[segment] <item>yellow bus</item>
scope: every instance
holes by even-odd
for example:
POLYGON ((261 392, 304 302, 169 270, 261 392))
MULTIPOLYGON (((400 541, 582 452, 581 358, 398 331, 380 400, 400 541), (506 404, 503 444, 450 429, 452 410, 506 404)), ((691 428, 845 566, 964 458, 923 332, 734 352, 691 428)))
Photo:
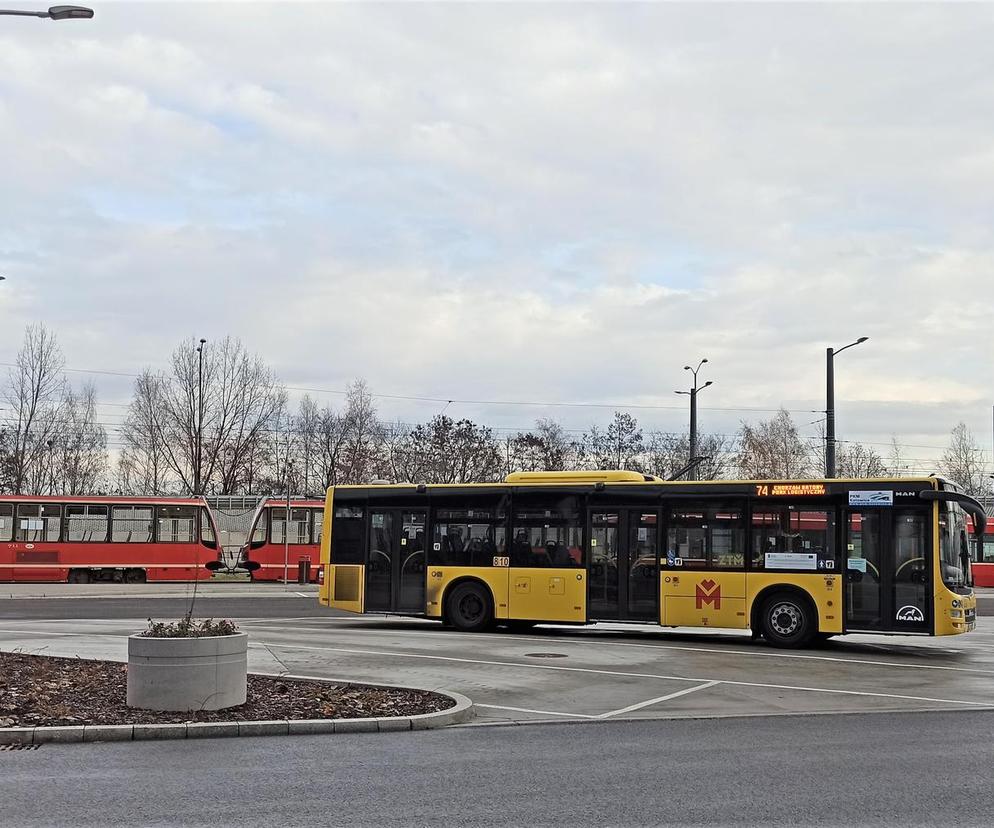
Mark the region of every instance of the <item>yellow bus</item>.
POLYGON ((321 552, 321 604, 355 613, 390 613, 436 619, 466 632, 539 623, 586 624, 600 621, 653 623, 668 627, 748 629, 777 647, 798 647, 817 639, 850 632, 934 635, 962 634, 975 628, 976 602, 971 584, 968 519, 983 528, 984 507, 941 478, 903 479, 669 482, 630 471, 515 473, 502 483, 462 485, 381 485, 332 487, 327 492, 321 552))

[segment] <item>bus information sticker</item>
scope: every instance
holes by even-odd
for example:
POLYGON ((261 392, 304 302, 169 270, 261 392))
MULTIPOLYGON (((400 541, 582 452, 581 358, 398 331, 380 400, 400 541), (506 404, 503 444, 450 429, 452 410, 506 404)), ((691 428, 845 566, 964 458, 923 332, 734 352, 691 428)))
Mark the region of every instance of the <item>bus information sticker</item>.
POLYGON ((765 556, 765 569, 786 569, 817 570, 818 566, 816 553, 768 552, 765 556))
POLYGON ((894 494, 892 490, 850 490, 848 493, 848 502, 850 506, 892 506, 894 494))
POLYGON ((864 573, 867 571, 867 559, 860 557, 855 558, 851 557, 847 559, 847 569, 858 571, 864 573))

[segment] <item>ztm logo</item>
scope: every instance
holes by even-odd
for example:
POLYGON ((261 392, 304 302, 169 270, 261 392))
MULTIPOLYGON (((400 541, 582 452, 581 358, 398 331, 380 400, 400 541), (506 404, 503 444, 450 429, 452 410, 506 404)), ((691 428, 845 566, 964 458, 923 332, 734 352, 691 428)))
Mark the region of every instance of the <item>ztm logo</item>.
POLYGON ((716 610, 720 609, 721 600, 720 585, 711 579, 707 579, 696 585, 696 609, 702 609, 705 604, 711 604, 716 610))

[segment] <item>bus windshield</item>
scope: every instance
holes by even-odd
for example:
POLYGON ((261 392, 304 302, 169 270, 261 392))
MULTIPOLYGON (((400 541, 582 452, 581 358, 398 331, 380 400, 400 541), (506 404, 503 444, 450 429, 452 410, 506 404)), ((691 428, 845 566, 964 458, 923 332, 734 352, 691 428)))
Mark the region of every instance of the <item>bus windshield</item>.
POLYGON ((940 566, 943 583, 948 587, 961 587, 967 585, 967 568, 969 564, 969 545, 966 514, 957 503, 947 503, 944 511, 940 511, 939 525, 940 566))

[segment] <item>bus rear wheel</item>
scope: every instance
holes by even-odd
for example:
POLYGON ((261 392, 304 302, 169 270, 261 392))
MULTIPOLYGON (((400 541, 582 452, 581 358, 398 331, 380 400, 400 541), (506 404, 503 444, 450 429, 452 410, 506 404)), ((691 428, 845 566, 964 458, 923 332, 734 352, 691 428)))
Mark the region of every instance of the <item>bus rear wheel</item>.
POLYGON ((806 601, 791 592, 783 592, 772 595, 763 605, 761 625, 764 638, 773 646, 783 648, 801 647, 808 643, 816 632, 815 620, 806 601))
POLYGON ((459 630, 469 632, 477 632, 485 630, 491 626, 493 618, 493 610, 491 600, 487 590, 480 584, 468 582, 456 585, 446 602, 446 620, 454 627, 459 630))

